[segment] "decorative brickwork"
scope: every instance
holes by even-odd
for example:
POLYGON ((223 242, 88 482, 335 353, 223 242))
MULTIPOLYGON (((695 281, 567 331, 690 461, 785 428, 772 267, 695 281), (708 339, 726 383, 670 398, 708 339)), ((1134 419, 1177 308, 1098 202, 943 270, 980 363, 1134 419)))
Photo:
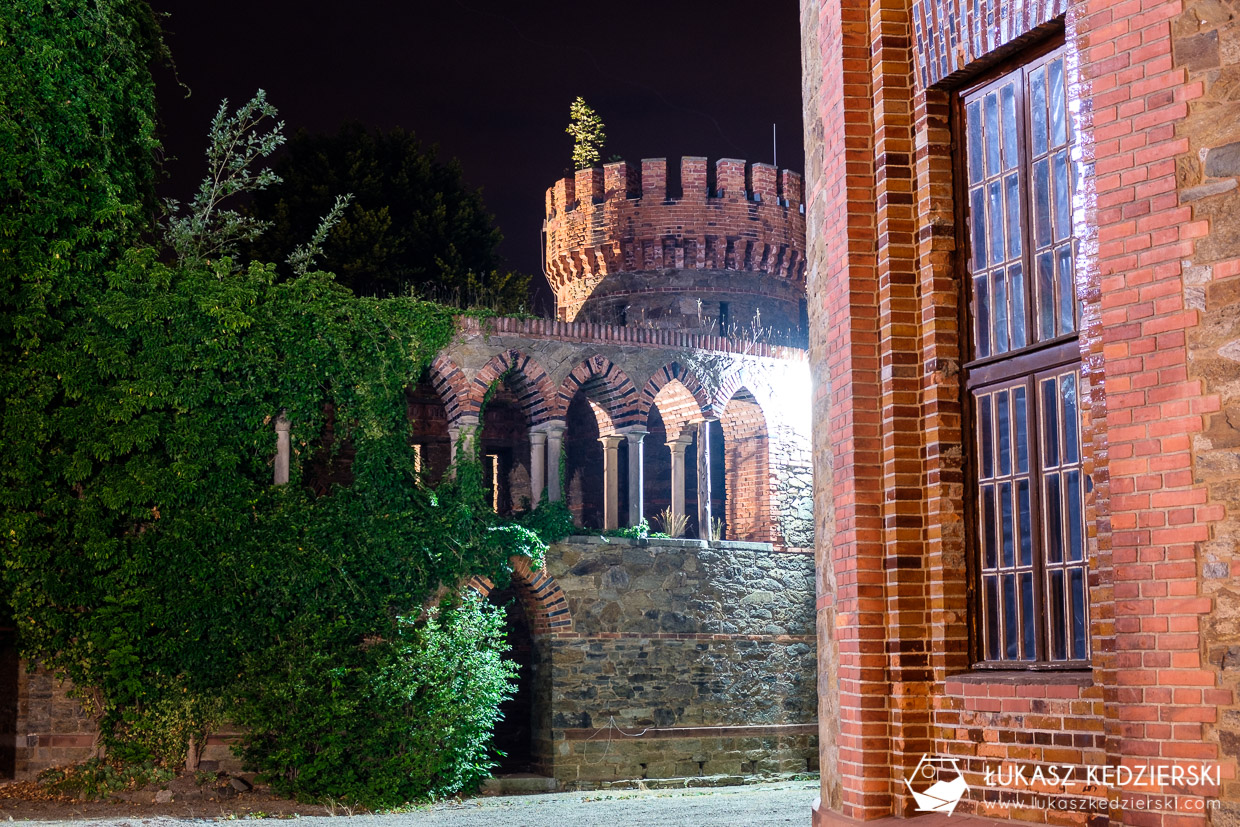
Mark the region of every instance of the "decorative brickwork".
POLYGON ((488 391, 502 376, 515 390, 518 402, 529 423, 536 424, 548 418, 555 410, 552 406, 556 398, 555 387, 539 363, 517 350, 509 350, 495 356, 475 374, 470 384, 466 403, 460 406, 461 412, 480 415, 488 391))
POLYGON ((709 188, 706 158, 687 157, 681 160, 679 192, 668 189, 666 159, 644 159, 639 170, 623 162, 577 172, 573 178, 564 178, 547 191, 546 256, 548 277, 557 298, 557 318, 718 332, 732 326, 770 328, 785 336, 800 337, 799 305, 804 295, 804 226, 801 176, 766 165, 723 158, 714 165, 714 188, 709 188))
MULTIPOLYGON (((573 623, 569 606, 562 590, 546 569, 535 570, 531 568, 529 558, 513 557, 512 562, 512 579, 522 597, 524 607, 530 620, 532 631, 537 634, 573 634, 573 623)), ((484 597, 491 594, 495 586, 489 578, 473 577, 466 584, 484 597)))
POLYGON ((603 409, 610 422, 611 430, 640 423, 644 419, 639 409, 637 392, 628 376, 603 356, 595 355, 583 361, 573 369, 561 385, 557 397, 557 412, 562 419, 565 415, 574 395, 580 391, 603 409))

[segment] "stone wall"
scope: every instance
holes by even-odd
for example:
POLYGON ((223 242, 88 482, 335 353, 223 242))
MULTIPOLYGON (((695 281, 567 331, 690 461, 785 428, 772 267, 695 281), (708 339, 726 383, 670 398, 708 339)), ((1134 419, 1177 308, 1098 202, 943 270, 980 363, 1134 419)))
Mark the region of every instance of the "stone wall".
POLYGON ((543 639, 543 667, 548 673, 552 752, 546 770, 564 787, 589 788, 608 781, 792 773, 816 769, 815 658, 812 556, 775 551, 761 543, 576 538, 551 548, 545 572, 557 582, 567 601, 573 627, 543 639))

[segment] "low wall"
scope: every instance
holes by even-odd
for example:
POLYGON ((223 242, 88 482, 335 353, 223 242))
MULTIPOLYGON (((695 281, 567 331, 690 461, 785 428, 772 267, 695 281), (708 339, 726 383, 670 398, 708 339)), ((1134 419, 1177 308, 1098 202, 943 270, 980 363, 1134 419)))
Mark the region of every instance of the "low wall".
POLYGON ((549 687, 551 753, 542 768, 566 788, 591 788, 608 781, 706 776, 737 776, 803 772, 816 769, 816 654, 814 628, 813 559, 809 554, 778 552, 761 543, 577 538, 550 548, 545 569, 561 589, 572 618, 572 628, 549 633, 540 644, 544 685, 549 687))

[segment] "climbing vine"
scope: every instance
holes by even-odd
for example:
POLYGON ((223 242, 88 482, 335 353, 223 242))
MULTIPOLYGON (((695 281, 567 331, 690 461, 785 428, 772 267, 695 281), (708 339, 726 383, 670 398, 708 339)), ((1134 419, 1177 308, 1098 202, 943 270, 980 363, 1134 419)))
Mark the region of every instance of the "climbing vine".
POLYGON ((4 345, 0 350, 0 534, 4 599, 17 625, 23 655, 70 679, 98 718, 109 761, 180 766, 188 744, 226 719, 245 728, 240 754, 282 792, 380 805, 454 792, 477 782, 488 770, 487 744, 499 702, 511 691, 498 617, 454 588, 472 574, 504 582, 514 553, 540 559, 545 541, 529 527, 502 524, 486 505, 479 467, 468 462, 434 490, 418 484, 402 393, 454 334, 451 310, 411 298, 358 298, 318 271, 278 281, 270 264, 238 262, 203 241, 211 226, 176 225, 177 258, 159 248, 149 183, 154 180, 153 99, 148 63, 163 49, 145 3, 125 0, 70 0, 52 5, 19 0, 0 26, 0 296, 4 345), (302 467, 324 428, 326 404, 356 452, 350 483, 317 497, 302 484, 302 467), (291 484, 273 487, 274 420, 283 411, 293 424, 291 484))

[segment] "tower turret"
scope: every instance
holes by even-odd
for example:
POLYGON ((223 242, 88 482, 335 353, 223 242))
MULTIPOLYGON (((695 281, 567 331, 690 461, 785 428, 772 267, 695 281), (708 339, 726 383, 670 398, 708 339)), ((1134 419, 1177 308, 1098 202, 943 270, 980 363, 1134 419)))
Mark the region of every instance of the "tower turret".
POLYGON ((666 158, 642 159, 640 167, 621 162, 584 170, 559 181, 547 191, 545 244, 547 276, 556 297, 557 319, 676 329, 715 334, 758 327, 780 334, 803 329, 805 290, 805 224, 802 176, 770 165, 720 158, 711 169, 705 157, 684 157, 680 164, 678 182, 669 180, 666 158))

